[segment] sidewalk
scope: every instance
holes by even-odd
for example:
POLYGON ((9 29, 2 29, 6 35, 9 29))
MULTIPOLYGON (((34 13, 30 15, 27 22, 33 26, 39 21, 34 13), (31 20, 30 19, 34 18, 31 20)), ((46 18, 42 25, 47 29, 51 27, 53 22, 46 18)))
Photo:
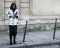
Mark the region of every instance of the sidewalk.
MULTIPOLYGON (((60 41, 60 30, 58 30, 57 29, 55 38, 53 41, 53 34, 53 30, 51 31, 44 31, 32 32, 27 32, 26 35, 25 43, 39 43, 50 42, 54 41, 55 40, 56 41, 60 41)), ((0 35, 0 48, 9 48, 10 47, 9 42, 9 35, 7 34, 3 34, 5 35, 0 35)), ((23 34, 25 33, 20 33, 16 35, 18 36, 16 38, 17 44, 22 43, 23 39, 23 34)))

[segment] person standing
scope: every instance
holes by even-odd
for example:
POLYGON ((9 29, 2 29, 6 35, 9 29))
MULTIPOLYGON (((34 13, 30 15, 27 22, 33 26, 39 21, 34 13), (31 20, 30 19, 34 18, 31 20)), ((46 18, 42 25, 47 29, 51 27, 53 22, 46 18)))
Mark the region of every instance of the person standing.
POLYGON ((8 17, 9 21, 8 20, 9 26, 9 33, 10 41, 10 45, 12 45, 12 35, 13 37, 13 43, 16 44, 16 39, 17 31, 18 19, 20 15, 19 10, 18 11, 17 7, 15 3, 12 3, 9 9, 7 10, 6 15, 8 17))

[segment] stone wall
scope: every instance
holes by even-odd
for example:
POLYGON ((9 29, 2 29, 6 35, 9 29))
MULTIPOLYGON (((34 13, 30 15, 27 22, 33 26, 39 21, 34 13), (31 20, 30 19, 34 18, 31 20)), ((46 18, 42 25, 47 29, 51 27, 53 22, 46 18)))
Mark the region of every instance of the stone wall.
MULTIPOLYGON (((58 19, 57 22, 59 25, 57 25, 60 28, 59 26, 60 26, 60 0, 2 0, 2 1, 0 1, 0 24, 1 26, 4 26, 2 30, 5 29, 5 26, 8 31, 8 19, 5 14, 7 10, 10 6, 12 2, 15 2, 17 6, 17 7, 20 10, 19 25, 18 26, 21 26, 21 28, 20 27, 17 28, 22 29, 23 28, 24 31, 25 24, 27 19, 28 20, 28 24, 29 26, 28 26, 29 29, 28 30, 30 31, 31 30, 31 28, 34 28, 32 30, 36 30, 36 28, 38 26, 37 30, 40 30, 40 26, 41 26, 41 28, 43 28, 44 30, 48 28, 50 29, 53 29, 51 27, 53 23, 53 28, 54 28, 55 19, 57 18, 58 19), (42 24, 42 25, 41 24, 42 24), (30 26, 31 25, 31 26, 30 26)), ((22 31, 23 32, 23 31, 22 31)))
POLYGON ((36 23, 40 23, 38 22, 43 23, 54 23, 56 21, 54 21, 57 17, 59 23, 60 21, 60 0, 30 0, 30 20, 34 21, 32 23, 32 24, 36 23), (42 19, 42 20, 41 21, 41 19, 42 19), (37 22, 34 22, 35 21, 37 22))
POLYGON ((7 10, 10 6, 12 2, 15 2, 17 6, 17 7, 20 11, 19 24, 20 25, 25 25, 25 21, 28 20, 29 21, 28 24, 42 23, 54 23, 56 18, 58 19, 58 22, 60 22, 60 3, 59 5, 60 1, 60 0, 55 1, 57 0, 41 0, 43 1, 39 0, 3 0, 1 1, 0 2, 1 2, 0 5, 1 6, 0 9, 0 20, 1 24, 0 25, 8 25, 8 20, 6 16, 5 15, 5 14, 7 10))
POLYGON ((4 0, 3 0, 1 1, 0 2, 0 25, 4 25, 4 0))

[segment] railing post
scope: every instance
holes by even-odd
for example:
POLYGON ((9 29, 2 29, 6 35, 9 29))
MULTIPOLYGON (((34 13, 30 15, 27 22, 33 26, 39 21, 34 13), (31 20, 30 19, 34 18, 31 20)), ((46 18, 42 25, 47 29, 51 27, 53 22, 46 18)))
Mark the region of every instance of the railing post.
POLYGON ((25 30, 24 31, 23 42, 25 42, 26 31, 27 27, 27 22, 29 21, 26 21, 25 30))
POLYGON ((56 30, 57 20, 56 18, 54 28, 53 39, 55 39, 55 34, 56 30))

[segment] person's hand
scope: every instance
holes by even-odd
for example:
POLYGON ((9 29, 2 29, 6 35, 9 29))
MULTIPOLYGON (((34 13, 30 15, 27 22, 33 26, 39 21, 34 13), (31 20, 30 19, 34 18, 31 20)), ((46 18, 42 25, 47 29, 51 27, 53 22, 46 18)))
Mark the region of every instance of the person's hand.
POLYGON ((16 17, 16 15, 13 16, 16 17))
POLYGON ((15 18, 15 16, 12 16, 12 18, 15 18))

